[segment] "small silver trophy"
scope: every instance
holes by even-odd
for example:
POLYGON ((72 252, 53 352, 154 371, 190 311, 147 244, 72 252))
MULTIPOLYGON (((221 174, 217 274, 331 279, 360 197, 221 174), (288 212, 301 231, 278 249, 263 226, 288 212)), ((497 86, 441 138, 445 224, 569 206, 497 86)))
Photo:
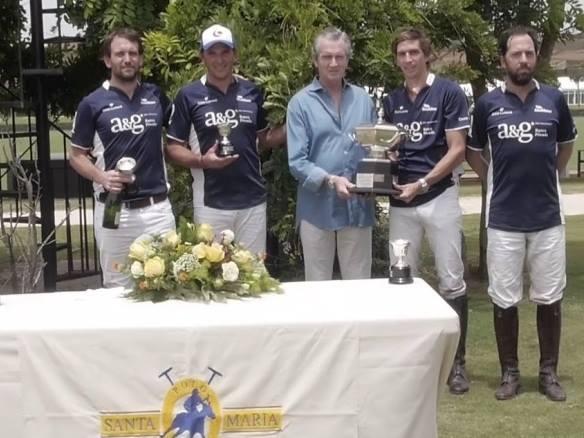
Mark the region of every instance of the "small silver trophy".
POLYGON ((229 123, 230 122, 218 123, 217 126, 218 130, 221 137, 219 141, 219 147, 217 153, 218 156, 225 157, 235 155, 235 148, 231 143, 228 137, 231 131, 231 127, 229 123))
POLYGON ((411 267, 406 263, 407 252, 410 242, 404 239, 399 239, 394 241, 390 241, 390 245, 393 253, 397 260, 390 268, 389 282, 393 284, 408 284, 413 282, 413 279, 411 275, 411 267))
POLYGON ((134 158, 130 157, 123 157, 118 160, 118 161, 116 165, 116 170, 117 170, 121 173, 128 176, 132 176, 134 172, 136 165, 136 161, 134 158))
POLYGON ((398 147, 407 137, 406 131, 396 125, 383 122, 383 110, 379 109, 378 120, 376 125, 370 124, 360 125, 355 128, 355 140, 367 151, 367 156, 358 163, 355 181, 355 187, 350 190, 356 193, 371 193, 380 195, 395 194, 399 191, 393 187, 397 182, 398 167, 397 154, 398 147))

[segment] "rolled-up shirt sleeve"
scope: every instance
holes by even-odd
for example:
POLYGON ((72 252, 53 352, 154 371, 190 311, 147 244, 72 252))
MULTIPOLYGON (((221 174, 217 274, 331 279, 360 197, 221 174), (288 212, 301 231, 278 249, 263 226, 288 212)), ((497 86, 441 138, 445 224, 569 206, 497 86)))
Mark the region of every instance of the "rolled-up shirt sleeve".
POLYGON ((293 98, 290 102, 287 109, 287 141, 289 166, 291 173, 305 189, 315 192, 320 189, 328 173, 309 159, 311 144, 310 126, 304 116, 297 99, 293 98))

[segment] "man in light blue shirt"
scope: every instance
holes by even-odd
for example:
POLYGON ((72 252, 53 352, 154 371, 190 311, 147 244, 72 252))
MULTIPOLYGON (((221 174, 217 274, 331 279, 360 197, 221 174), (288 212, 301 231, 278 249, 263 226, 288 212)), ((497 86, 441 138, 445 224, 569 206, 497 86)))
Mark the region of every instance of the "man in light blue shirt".
POLYGON ((363 89, 347 83, 344 78, 352 50, 350 39, 346 33, 334 28, 327 28, 316 37, 313 48, 313 62, 318 75, 313 82, 295 95, 289 103, 287 113, 287 139, 290 171, 298 181, 297 217, 303 249, 306 281, 331 280, 335 251, 338 255, 341 274, 344 279, 369 278, 371 274, 371 254, 372 226, 374 222, 374 199, 351 195, 352 179, 357 162, 363 155, 363 150, 353 139, 354 128, 362 123, 375 123, 375 109, 370 97, 363 89))

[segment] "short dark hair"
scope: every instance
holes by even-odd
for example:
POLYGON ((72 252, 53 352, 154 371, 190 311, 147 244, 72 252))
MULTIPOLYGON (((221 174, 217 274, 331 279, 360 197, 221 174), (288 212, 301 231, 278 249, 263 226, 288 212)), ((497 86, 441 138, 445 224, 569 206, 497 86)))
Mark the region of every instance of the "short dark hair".
POLYGON ((137 45, 138 49, 140 55, 143 55, 144 50, 142 42, 141 35, 138 31, 130 28, 120 28, 111 32, 107 35, 103 41, 102 48, 102 57, 111 57, 111 45, 114 38, 123 38, 137 45))
POLYGON ((401 43, 405 41, 420 41, 420 47, 425 56, 430 57, 432 54, 432 47, 431 40, 423 30, 418 28, 406 28, 404 29, 400 29, 393 40, 391 46, 393 55, 397 58, 397 46, 401 43))
POLYGON ((536 31, 533 28, 525 26, 521 26, 517 25, 510 28, 501 33, 498 42, 498 51, 501 56, 505 56, 508 50, 509 41, 513 36, 528 35, 532 39, 534 47, 536 54, 540 53, 539 52, 539 45, 536 31))

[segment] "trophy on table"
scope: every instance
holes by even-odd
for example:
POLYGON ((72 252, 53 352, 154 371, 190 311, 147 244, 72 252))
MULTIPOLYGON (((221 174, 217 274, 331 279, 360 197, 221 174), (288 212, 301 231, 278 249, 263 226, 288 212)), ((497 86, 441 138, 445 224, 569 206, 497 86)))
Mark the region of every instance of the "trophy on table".
POLYGON ((406 261, 407 251, 410 244, 409 240, 400 239, 389 242, 392 251, 397 260, 390 268, 389 282, 393 284, 408 284, 413 282, 413 279, 411 275, 411 269, 406 261))
POLYGON ((231 127, 229 122, 218 123, 217 126, 218 130, 221 137, 219 140, 219 147, 217 153, 218 156, 222 157, 226 157, 230 156, 235 155, 235 148, 231 143, 228 137, 231 131, 231 127))
POLYGON ((366 155, 357 165, 355 185, 350 191, 355 193, 384 195, 400 193, 394 186, 397 182, 398 166, 397 150, 399 146, 407 137, 407 131, 396 125, 383 122, 382 110, 380 110, 378 121, 375 125, 367 124, 357 126, 354 131, 356 141, 365 149, 366 155))

